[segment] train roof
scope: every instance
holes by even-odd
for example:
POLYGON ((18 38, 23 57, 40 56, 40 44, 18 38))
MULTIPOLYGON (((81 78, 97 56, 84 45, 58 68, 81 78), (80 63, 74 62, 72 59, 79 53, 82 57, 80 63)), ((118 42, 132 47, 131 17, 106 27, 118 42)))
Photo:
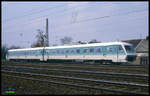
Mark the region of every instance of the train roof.
POLYGON ((7 51, 16 51, 29 50, 36 50, 43 49, 43 47, 37 47, 35 48, 28 48, 16 49, 11 49, 7 51))
MULTIPOLYGON (((131 45, 131 44, 124 42, 107 42, 105 43, 97 43, 87 44, 73 45, 69 45, 59 46, 45 47, 45 48, 45 49, 49 49, 62 48, 66 48, 79 47, 83 47, 96 46, 100 46, 104 45, 102 46, 113 45, 123 45, 121 44, 126 45, 131 45)), ((31 48, 17 49, 12 49, 8 51, 18 51, 31 50, 36 50, 43 49, 44 47, 38 47, 36 48, 31 48)))
POLYGON ((62 48, 66 48, 79 47, 83 47, 96 46, 100 46, 104 45, 102 46, 115 45, 119 45, 123 44, 127 45, 131 45, 131 44, 123 42, 109 42, 105 43, 97 43, 87 44, 73 45, 57 46, 49 47, 45 47, 45 49, 49 49, 62 48))

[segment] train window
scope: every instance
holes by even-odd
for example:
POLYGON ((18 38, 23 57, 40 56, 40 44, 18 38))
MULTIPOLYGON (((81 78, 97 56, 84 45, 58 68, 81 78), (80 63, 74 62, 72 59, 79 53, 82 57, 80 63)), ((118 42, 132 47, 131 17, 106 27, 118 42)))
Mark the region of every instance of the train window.
POLYGON ((36 51, 33 51, 34 56, 36 53, 36 51))
POLYGON ((107 49, 108 52, 112 52, 113 50, 113 48, 109 47, 107 49))
POLYGON ((49 54, 49 51, 47 50, 45 50, 46 54, 49 54))
POLYGON ((79 53, 80 53, 80 49, 77 49, 76 52, 79 53))
POLYGON ((66 50, 66 53, 69 53, 69 50, 66 50))
POLYGON ((84 49, 83 51, 84 53, 88 52, 88 49, 84 49))
POLYGON ((61 54, 64 54, 64 51, 62 49, 61 54))
POLYGON ((97 52, 101 52, 101 48, 99 48, 95 51, 97 52))
POLYGON ((45 54, 48 52, 46 50, 42 50, 44 51, 44 55, 45 54))
POLYGON ((41 50, 40 53, 43 54, 43 50, 41 50))
POLYGON ((55 54, 55 51, 52 51, 52 54, 55 54))
POLYGON ((109 52, 112 52, 114 50, 111 48, 109 48, 109 52))
POLYGON ((32 53, 32 51, 30 51, 30 56, 32 53))
POLYGON ((59 52, 61 51, 57 50, 57 54, 61 53, 59 52))
POLYGON ((109 48, 107 46, 107 51, 109 51, 109 48))
POLYGON ((71 50, 71 53, 74 53, 74 50, 71 50))
POLYGON ((90 52, 94 52, 94 48, 90 48, 90 52))
POLYGON ((134 51, 134 48, 131 46, 129 46, 125 45, 125 49, 128 51, 134 51))
POLYGON ((119 47, 119 51, 123 50, 123 49, 120 45, 119 47))

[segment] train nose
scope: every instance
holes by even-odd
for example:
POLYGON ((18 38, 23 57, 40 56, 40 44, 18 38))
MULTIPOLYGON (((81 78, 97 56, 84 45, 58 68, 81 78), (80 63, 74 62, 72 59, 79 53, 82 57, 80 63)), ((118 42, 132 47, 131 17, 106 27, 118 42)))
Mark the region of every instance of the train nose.
POLYGON ((136 60, 136 55, 127 55, 126 59, 127 61, 131 61, 131 62, 136 60))
POLYGON ((126 59, 127 61, 131 61, 131 62, 136 60, 136 57, 138 56, 134 55, 127 55, 126 59))

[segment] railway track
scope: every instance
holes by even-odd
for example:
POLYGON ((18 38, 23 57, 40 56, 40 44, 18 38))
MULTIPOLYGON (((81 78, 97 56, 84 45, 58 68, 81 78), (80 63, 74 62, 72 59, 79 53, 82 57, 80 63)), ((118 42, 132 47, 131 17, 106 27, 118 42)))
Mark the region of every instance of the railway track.
POLYGON ((99 79, 103 80, 107 79, 112 80, 122 81, 131 82, 143 83, 143 81, 146 85, 148 83, 148 79, 149 75, 145 74, 139 74, 123 73, 109 72, 93 71, 77 70, 71 70, 57 69, 41 68, 30 67, 14 66, 3 66, 1 67, 5 70, 16 71, 23 72, 21 71, 25 72, 40 73, 52 75, 56 75, 61 76, 59 75, 66 76, 82 78, 80 77, 90 78, 88 79, 93 78, 97 80, 99 79))
POLYGON ((22 72, 12 71, 2 70, 2 72, 5 72, 14 73, 24 74, 27 75, 25 74, 29 75, 33 75, 42 76, 46 76, 56 78, 61 78, 66 79, 79 80, 87 81, 96 82, 101 82, 105 83, 118 84, 123 85, 134 86, 147 87, 150 85, 144 84, 131 83, 123 82, 109 81, 111 80, 107 81, 109 80, 97 80, 91 79, 77 78, 72 77, 60 76, 51 75, 43 74, 38 74, 32 73, 22 72))
POLYGON ((113 92, 117 92, 125 94, 137 94, 148 95, 148 89, 149 85, 147 84, 138 83, 134 82, 118 81, 107 80, 93 79, 89 78, 89 77, 80 78, 75 75, 71 76, 67 76, 53 75, 51 75, 52 70, 55 74, 57 72, 73 74, 76 73, 80 74, 81 76, 82 77, 83 74, 90 74, 90 76, 95 74, 98 76, 102 75, 103 73, 103 76, 107 75, 111 76, 108 78, 113 77, 110 75, 115 75, 116 77, 120 75, 121 76, 127 77, 130 78, 134 77, 138 77, 138 79, 141 79, 149 77, 148 75, 144 74, 133 74, 121 73, 103 72, 95 72, 79 70, 66 70, 54 69, 38 68, 28 67, 10 66, 2 66, 3 69, 6 69, 1 71, 3 72, 2 73, 7 76, 10 76, 14 78, 19 78, 31 80, 37 80, 39 81, 52 83, 64 85, 71 86, 86 88, 94 89, 99 90, 103 90, 113 92), (41 74, 44 70, 48 70, 48 73, 50 74, 41 74), (37 71, 38 69, 39 71, 37 71), (114 87, 115 85, 115 89, 114 87), (39 73, 40 72, 40 75, 39 73), (139 91, 140 90, 142 91, 139 91))
POLYGON ((121 82, 123 81, 130 82, 144 83, 143 82, 146 84, 148 83, 148 79, 149 75, 145 74, 138 74, 124 73, 108 72, 91 71, 77 70, 67 70, 57 69, 41 68, 28 67, 14 66, 3 66, 1 67, 5 70, 16 71, 23 72, 21 71, 25 72, 40 73, 52 75, 52 74, 55 75, 61 76, 59 75, 66 76, 82 78, 80 77, 90 78, 88 79, 93 78, 97 80, 99 79, 103 80, 107 79, 112 80, 122 81, 121 82), (119 80, 117 79, 120 78, 119 80))
POLYGON ((41 63, 43 62, 39 63, 40 62, 36 63, 35 62, 33 63, 27 63, 23 62, 25 63, 17 62, 18 63, 12 62, 7 62, 6 64, 2 64, 2 65, 6 65, 21 66, 35 67, 46 68, 56 69, 54 68, 63 69, 83 70, 98 71, 103 71, 107 70, 109 72, 114 72, 112 71, 116 72, 114 71, 119 72, 138 73, 148 73, 148 69, 149 71, 148 67, 141 66, 139 65, 129 66, 125 65, 127 66, 120 65, 116 66, 118 65, 102 65, 88 64, 89 65, 83 64, 78 64, 80 63, 74 64, 76 63, 72 64, 68 63, 66 64, 58 63, 54 64, 56 63, 41 63))
POLYGON ((44 70, 56 72, 62 72, 73 73, 88 74, 96 74, 101 75, 99 74, 109 75, 113 75, 122 76, 120 75, 127 76, 140 77, 140 78, 143 77, 149 77, 149 75, 147 74, 136 74, 126 73, 122 73, 108 72, 102 72, 90 71, 76 70, 70 70, 56 69, 42 68, 27 67, 17 66, 2 66, 2 68, 14 68, 25 69, 40 70, 44 70))

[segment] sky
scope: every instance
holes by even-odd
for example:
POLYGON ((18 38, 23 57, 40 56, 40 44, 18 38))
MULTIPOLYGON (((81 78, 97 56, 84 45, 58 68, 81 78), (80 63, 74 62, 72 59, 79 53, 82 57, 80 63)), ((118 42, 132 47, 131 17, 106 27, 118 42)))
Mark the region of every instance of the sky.
POLYGON ((5 45, 9 47, 13 45, 22 47, 23 48, 28 48, 36 41, 37 29, 42 29, 45 33, 46 29, 46 18, 48 18, 49 26, 48 25, 49 31, 49 45, 51 46, 55 44, 60 45, 60 39, 66 36, 73 38, 73 42, 81 41, 85 42, 89 42, 90 40, 95 39, 102 42, 111 42, 125 40, 139 39, 143 39, 150 34, 148 34, 148 10, 148 6, 149 8, 148 2, 99 2, 72 2, 16 2, 8 2, 4 1, 6 2, 2 2, 2 19, 1 23, 2 29, 2 45, 5 45))

